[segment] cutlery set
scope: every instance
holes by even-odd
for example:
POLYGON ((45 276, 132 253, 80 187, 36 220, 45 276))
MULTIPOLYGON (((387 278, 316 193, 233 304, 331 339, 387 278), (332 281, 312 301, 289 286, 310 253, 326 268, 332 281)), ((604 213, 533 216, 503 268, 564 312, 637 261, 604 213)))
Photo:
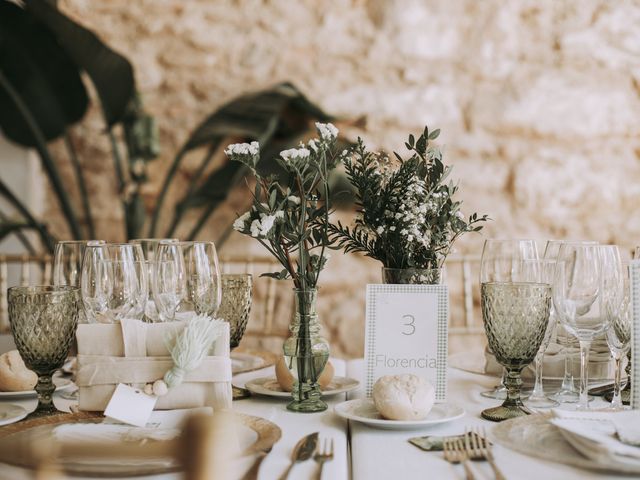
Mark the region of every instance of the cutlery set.
POLYGON ((487 439, 486 431, 482 428, 477 428, 471 429, 467 428, 465 432, 464 436, 447 437, 443 438, 443 447, 444 459, 452 464, 462 463, 465 471, 466 480, 476 480, 469 462, 471 460, 480 460, 487 461, 493 469, 496 480, 507 480, 504 476, 495 463, 492 451, 492 445, 487 439))
POLYGON ((317 480, 321 479, 324 463, 333 459, 334 451, 334 443, 333 439, 326 439, 322 442, 319 441, 319 432, 315 432, 300 439, 293 450, 291 458, 291 463, 285 472, 279 478, 279 480, 286 480, 295 464, 309 460, 311 457, 319 465, 316 476, 317 480))

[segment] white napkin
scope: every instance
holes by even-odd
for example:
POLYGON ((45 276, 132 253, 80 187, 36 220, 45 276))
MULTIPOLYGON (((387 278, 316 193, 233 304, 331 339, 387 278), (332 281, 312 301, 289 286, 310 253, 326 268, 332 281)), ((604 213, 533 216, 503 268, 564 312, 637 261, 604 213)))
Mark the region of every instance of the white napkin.
POLYGON ((630 425, 634 423, 630 428, 637 429, 640 422, 640 411, 612 412, 578 412, 553 409, 553 418, 549 421, 558 428, 563 436, 571 445, 588 458, 604 466, 614 469, 618 466, 640 468, 640 448, 625 444, 618 439, 618 431, 616 425, 625 422, 630 425))

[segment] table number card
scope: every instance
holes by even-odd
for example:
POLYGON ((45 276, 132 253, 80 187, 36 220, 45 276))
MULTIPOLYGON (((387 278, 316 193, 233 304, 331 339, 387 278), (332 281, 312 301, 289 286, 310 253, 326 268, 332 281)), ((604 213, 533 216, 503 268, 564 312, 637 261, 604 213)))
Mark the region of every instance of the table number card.
POLYGON ((631 304, 633 320, 632 325, 631 354, 631 409, 640 409, 640 260, 635 260, 630 263, 630 270, 631 280, 630 284, 631 304))
POLYGON ((422 376, 436 387, 436 402, 446 401, 447 374, 448 330, 448 289, 446 285, 421 285, 367 284, 365 344, 365 390, 367 396, 371 396, 372 388, 377 379, 384 375, 409 373, 422 376))

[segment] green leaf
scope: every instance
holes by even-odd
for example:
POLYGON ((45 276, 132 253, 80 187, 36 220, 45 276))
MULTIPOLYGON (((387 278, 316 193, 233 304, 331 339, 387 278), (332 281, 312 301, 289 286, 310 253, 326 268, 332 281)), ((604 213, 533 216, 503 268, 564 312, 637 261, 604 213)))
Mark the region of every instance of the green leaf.
POLYGON ((437 138, 438 137, 440 133, 440 129, 437 129, 433 131, 428 135, 428 139, 432 140, 437 138))

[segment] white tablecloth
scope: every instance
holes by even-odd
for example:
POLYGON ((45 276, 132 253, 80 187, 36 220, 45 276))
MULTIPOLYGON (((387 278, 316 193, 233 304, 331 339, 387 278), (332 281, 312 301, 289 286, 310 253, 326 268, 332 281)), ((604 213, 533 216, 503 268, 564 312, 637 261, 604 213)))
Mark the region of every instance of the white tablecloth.
MULTIPOLYGON (((281 427, 283 436, 263 462, 259 478, 265 480, 277 479, 287 467, 293 446, 302 436, 318 430, 321 436, 334 438, 336 450, 334 460, 325 464, 323 479, 329 480, 354 480, 419 479, 464 479, 462 466, 453 466, 444 461, 440 452, 425 452, 408 443, 409 438, 422 435, 446 435, 462 433, 467 426, 482 425, 489 430, 495 425, 479 417, 481 409, 496 405, 496 401, 481 397, 479 393, 494 386, 497 378, 450 369, 448 399, 466 409, 465 417, 447 424, 417 431, 390 431, 374 429, 355 422, 346 422, 332 413, 332 406, 345 399, 344 394, 329 398, 330 410, 317 414, 296 414, 285 410, 286 400, 256 397, 234 402, 234 410, 268 419, 281 427)), ((603 475, 525 456, 498 445, 494 450, 496 461, 508 479, 565 480, 631 478, 603 475)), ((345 362, 334 360, 337 374, 361 379, 363 370, 363 360, 345 362)), ((315 462, 309 461, 295 466, 291 473, 290 480, 312 479, 317 467, 315 462)), ((19 480, 31 478, 25 471, 0 464, 0 480, 19 480)), ((490 467, 484 462, 472 462, 478 480, 494 478, 490 467)), ((249 379, 273 374, 273 368, 236 376, 234 384, 242 385, 249 379)), ((181 475, 173 474, 152 477, 157 480, 178 480, 181 475)), ((29 409, 35 408, 36 400, 17 401, 29 409)), ((69 405, 56 394, 55 401, 60 409, 69 405)), ((363 393, 359 391, 350 396, 355 398, 363 393)))

